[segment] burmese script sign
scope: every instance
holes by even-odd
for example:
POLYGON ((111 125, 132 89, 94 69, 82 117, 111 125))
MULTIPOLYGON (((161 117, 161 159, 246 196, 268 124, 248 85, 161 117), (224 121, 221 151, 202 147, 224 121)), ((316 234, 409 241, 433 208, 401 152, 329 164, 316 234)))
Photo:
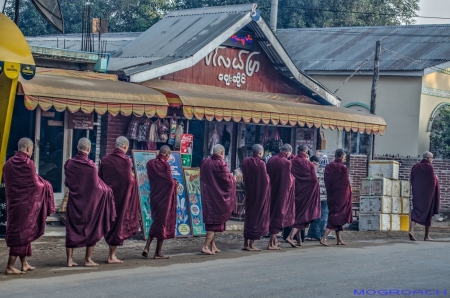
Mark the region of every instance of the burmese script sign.
POLYGON ((69 118, 68 129, 72 129, 93 130, 94 118, 94 113, 87 114, 80 111, 73 113, 69 113, 69 118))
POLYGON ((260 62, 255 60, 256 56, 260 54, 260 52, 252 52, 245 50, 240 50, 237 55, 237 57, 230 57, 224 56, 220 53, 226 47, 219 47, 205 57, 205 64, 208 66, 212 65, 212 67, 221 67, 223 66, 226 70, 226 72, 220 73, 217 77, 219 81, 224 82, 228 86, 232 84, 239 88, 246 83, 248 77, 251 77, 260 70, 260 62))

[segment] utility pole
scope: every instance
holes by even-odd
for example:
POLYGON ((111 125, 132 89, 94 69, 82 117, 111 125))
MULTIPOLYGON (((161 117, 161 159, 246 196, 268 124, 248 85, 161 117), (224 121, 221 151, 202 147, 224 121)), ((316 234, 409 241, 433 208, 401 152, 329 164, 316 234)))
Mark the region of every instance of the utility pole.
MULTIPOLYGON (((381 41, 377 41, 376 43, 376 47, 374 63, 374 70, 372 88, 371 92, 370 113, 371 114, 375 115, 376 109, 376 99, 377 87, 379 76, 379 68, 381 49, 381 41)), ((367 156, 367 162, 366 166, 367 172, 368 173, 369 166, 369 162, 373 159, 374 155, 375 136, 372 132, 369 137, 369 150, 367 156)))

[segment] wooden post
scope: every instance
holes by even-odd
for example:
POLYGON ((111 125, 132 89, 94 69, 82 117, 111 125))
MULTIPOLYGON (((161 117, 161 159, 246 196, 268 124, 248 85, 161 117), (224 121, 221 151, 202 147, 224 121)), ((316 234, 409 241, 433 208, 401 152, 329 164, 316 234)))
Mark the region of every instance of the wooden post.
MULTIPOLYGON (((18 27, 19 23, 19 18, 20 4, 20 0, 16 0, 15 3, 15 13, 14 22, 18 27)), ((6 7, 6 4, 5 5, 6 7)))
POLYGON ((343 150, 345 150, 347 154, 346 155, 346 165, 349 170, 350 168, 350 163, 352 147, 351 144, 351 132, 352 134, 351 128, 349 132, 345 131, 345 129, 344 128, 345 136, 345 147, 347 147, 343 150))
MULTIPOLYGON (((370 112, 371 114, 375 115, 376 109, 376 99, 377 87, 379 76, 379 68, 381 49, 381 41, 377 41, 376 43, 376 47, 374 63, 374 70, 372 88, 371 93, 370 112)), ((369 137, 369 146, 367 156, 367 161, 366 168, 368 174, 369 165, 369 162, 373 159, 374 155, 375 134, 371 133, 369 137)))

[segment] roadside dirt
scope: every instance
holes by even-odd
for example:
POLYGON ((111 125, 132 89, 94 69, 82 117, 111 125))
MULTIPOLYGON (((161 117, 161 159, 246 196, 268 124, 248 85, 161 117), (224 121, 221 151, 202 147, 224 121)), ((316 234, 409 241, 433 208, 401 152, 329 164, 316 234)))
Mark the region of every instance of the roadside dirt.
MULTIPOLYGON (((169 240, 164 243, 163 253, 172 257, 167 260, 144 259, 141 254, 145 244, 144 240, 139 236, 126 241, 124 246, 118 248, 117 255, 125 263, 113 265, 107 264, 108 247, 104 240, 100 241, 95 248, 94 255, 94 261, 98 262, 100 266, 92 269, 81 266, 70 268, 65 268, 65 237, 42 237, 33 243, 33 256, 29 258, 30 265, 38 267, 34 270, 19 276, 7 276, 2 274, 5 267, 9 251, 4 240, 0 238, 0 282, 18 278, 24 279, 33 278, 42 278, 81 273, 126 269, 145 266, 165 266, 182 263, 194 263, 217 259, 224 259, 242 257, 257 253, 283 253, 293 249, 281 239, 282 251, 266 251, 268 239, 264 238, 256 242, 256 246, 263 249, 261 252, 247 252, 240 250, 243 240, 241 231, 229 231, 217 236, 217 246, 223 251, 213 256, 202 255, 200 251, 204 237, 182 238, 169 240)), ((334 239, 329 239, 328 243, 332 245, 332 249, 343 249, 347 247, 362 248, 370 246, 388 245, 400 242, 414 244, 416 243, 409 241, 407 232, 389 232, 379 231, 363 232, 352 230, 344 230, 343 239, 347 242, 347 246, 336 246, 334 239)), ((433 224, 431 237, 437 241, 450 242, 450 228, 448 222, 433 224)), ((307 241, 299 250, 316 249, 327 249, 319 245, 319 241, 307 241)), ((74 261, 81 265, 83 265, 84 249, 75 249, 74 256, 74 261)), ((416 238, 421 241, 424 235, 423 227, 418 227, 416 231, 416 238)), ((155 242, 150 249, 152 254, 155 247, 155 242)), ((20 268, 19 259, 16 264, 16 268, 20 268)))

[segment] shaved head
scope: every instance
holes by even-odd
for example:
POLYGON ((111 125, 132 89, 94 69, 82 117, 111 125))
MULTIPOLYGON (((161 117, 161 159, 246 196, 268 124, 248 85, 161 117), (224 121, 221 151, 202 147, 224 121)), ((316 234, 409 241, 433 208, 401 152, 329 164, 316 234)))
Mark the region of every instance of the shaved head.
POLYGON ((171 154, 171 150, 169 146, 165 145, 164 145, 160 148, 159 153, 163 155, 167 155, 171 154))
POLYGON ((125 147, 129 146, 129 141, 126 137, 122 136, 121 136, 117 138, 115 144, 116 148, 120 149, 124 149, 125 147))
POLYGON ((423 159, 433 158, 433 154, 431 152, 427 151, 423 153, 423 159))
POLYGON ((253 154, 257 155, 264 151, 264 150, 263 146, 259 144, 256 144, 252 146, 252 148, 253 154))
POLYGON ((225 149, 224 146, 220 145, 222 144, 218 144, 214 146, 213 149, 213 154, 219 155, 223 153, 223 154, 225 153, 225 149))
POLYGON ((25 149, 32 148, 33 148, 33 142, 28 138, 21 138, 18 143, 18 150, 23 152, 27 150, 25 149))
POLYGON ((78 142, 77 148, 79 151, 88 152, 90 151, 91 145, 91 141, 89 139, 85 138, 81 138, 78 142))

